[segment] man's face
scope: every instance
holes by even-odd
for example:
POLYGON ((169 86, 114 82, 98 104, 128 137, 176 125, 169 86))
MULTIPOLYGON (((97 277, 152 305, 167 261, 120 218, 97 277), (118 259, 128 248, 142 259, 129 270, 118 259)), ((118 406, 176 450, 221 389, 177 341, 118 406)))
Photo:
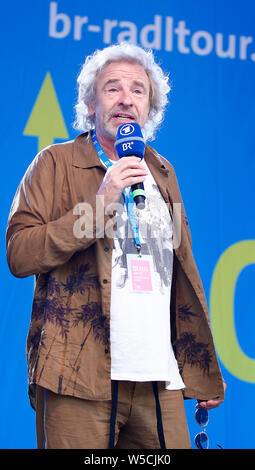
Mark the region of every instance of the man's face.
POLYGON ((150 104, 150 84, 148 76, 143 67, 139 63, 123 60, 109 63, 98 76, 96 84, 96 94, 95 101, 91 102, 88 108, 91 115, 95 114, 95 124, 98 137, 107 140, 115 140, 119 126, 128 122, 137 122, 142 128, 148 119, 150 104))

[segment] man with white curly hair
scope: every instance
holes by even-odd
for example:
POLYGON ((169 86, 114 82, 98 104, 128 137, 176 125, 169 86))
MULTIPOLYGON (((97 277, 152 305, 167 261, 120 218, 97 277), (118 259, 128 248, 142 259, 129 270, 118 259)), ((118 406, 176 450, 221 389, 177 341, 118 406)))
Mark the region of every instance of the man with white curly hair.
POLYGON ((129 64, 133 62, 138 64, 143 68, 150 83, 149 110, 149 114, 143 128, 143 134, 145 139, 149 141, 154 139, 156 129, 163 120, 165 109, 168 101, 167 96, 170 90, 168 75, 163 73, 163 71, 155 61, 152 51, 146 51, 139 47, 130 44, 122 43, 118 45, 107 47, 101 51, 97 51, 92 55, 87 57, 78 78, 79 91, 78 98, 78 102, 76 106, 76 116, 75 127, 81 131, 89 131, 95 127, 95 121, 94 116, 89 113, 89 103, 95 99, 95 79, 107 64, 118 61, 127 61, 129 64))
POLYGON ((198 399, 197 407, 211 409, 223 402, 225 387, 217 361, 202 284, 192 254, 190 232, 175 174, 172 165, 147 144, 143 160, 133 155, 120 159, 114 146, 119 125, 138 123, 146 142, 154 139, 157 128, 162 123, 170 89, 168 77, 155 61, 152 52, 130 44, 122 43, 97 51, 86 59, 78 78, 79 90, 75 126, 81 133, 74 141, 51 145, 38 154, 29 167, 16 193, 10 213, 7 230, 7 257, 11 272, 18 277, 35 275, 36 281, 27 347, 29 394, 32 406, 36 409, 37 442, 39 448, 111 448, 134 449, 191 448, 184 406, 184 398, 198 399), (135 207, 132 220, 126 203, 130 196, 130 186, 143 182, 146 193, 146 202, 144 210, 135 207), (179 207, 180 239, 175 243, 174 210, 179 207), (140 243, 138 251, 130 225, 135 223, 140 243))

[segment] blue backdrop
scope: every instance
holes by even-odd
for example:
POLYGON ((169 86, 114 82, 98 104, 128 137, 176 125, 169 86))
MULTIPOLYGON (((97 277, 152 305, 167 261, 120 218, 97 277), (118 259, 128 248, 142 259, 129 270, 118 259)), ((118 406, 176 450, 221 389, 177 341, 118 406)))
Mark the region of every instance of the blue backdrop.
MULTIPOLYGON (((123 3, 117 0, 92 2, 60 0, 55 2, 47 0, 14 1, 1 3, 1 25, 0 32, 2 72, 0 76, 2 131, 0 144, 2 165, 1 226, 1 257, 0 388, 1 417, 0 424, 0 448, 36 448, 35 413, 30 407, 27 395, 25 345, 32 303, 33 278, 17 279, 9 273, 5 252, 5 229, 10 206, 21 177, 39 149, 51 143, 73 138, 76 134, 72 127, 74 116, 73 109, 77 95, 76 78, 86 55, 94 50, 122 40, 133 42, 153 49, 164 70, 169 72, 172 86, 171 98, 165 121, 152 145, 174 165, 178 178, 192 232, 194 253, 203 282, 209 306, 214 338, 223 374, 228 386, 225 403, 219 408, 211 411, 208 429, 211 448, 216 448, 218 443, 226 449, 254 448, 255 441, 253 427, 255 415, 253 400, 255 390, 254 307, 255 252, 254 181, 255 37, 254 33, 255 5, 253 0, 173 0, 169 1, 133 0, 123 3)), ((194 419, 195 400, 185 402, 191 438, 199 431, 194 419)))

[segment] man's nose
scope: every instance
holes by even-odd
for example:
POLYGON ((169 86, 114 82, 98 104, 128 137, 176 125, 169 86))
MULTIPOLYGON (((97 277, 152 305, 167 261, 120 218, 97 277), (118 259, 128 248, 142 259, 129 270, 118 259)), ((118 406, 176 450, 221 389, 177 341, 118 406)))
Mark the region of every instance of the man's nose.
POLYGON ((133 102, 132 99, 132 95, 130 91, 125 89, 123 89, 120 96, 120 104, 121 104, 125 106, 132 106, 133 102))

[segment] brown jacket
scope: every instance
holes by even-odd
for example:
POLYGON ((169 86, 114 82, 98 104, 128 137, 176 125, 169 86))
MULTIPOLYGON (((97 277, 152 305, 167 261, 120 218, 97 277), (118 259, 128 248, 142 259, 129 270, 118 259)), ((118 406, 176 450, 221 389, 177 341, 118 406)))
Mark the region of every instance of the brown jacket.
MULTIPOLYGON (((38 154, 29 167, 19 186, 11 208, 7 230, 7 258, 11 272, 18 277, 37 275, 27 345, 28 377, 31 403, 34 407, 33 384, 38 384, 55 392, 95 400, 111 400, 110 318, 112 237, 104 235, 104 228, 113 221, 112 215, 104 216, 104 226, 99 221, 103 213, 103 206, 96 204, 96 194, 106 171, 98 157, 89 134, 82 134, 73 141, 50 146, 38 154), (77 203, 89 202, 93 209, 91 217, 93 232, 90 237, 77 238, 73 231, 74 223, 81 218, 74 209, 77 203)), ((204 292, 192 253, 190 232, 175 174, 172 165, 150 147, 146 146, 145 159, 172 215, 173 203, 182 203, 181 244, 174 251, 174 272, 172 288, 171 317, 172 342, 185 386, 184 397, 200 399, 224 398, 223 385, 209 324, 209 319, 204 292)))

